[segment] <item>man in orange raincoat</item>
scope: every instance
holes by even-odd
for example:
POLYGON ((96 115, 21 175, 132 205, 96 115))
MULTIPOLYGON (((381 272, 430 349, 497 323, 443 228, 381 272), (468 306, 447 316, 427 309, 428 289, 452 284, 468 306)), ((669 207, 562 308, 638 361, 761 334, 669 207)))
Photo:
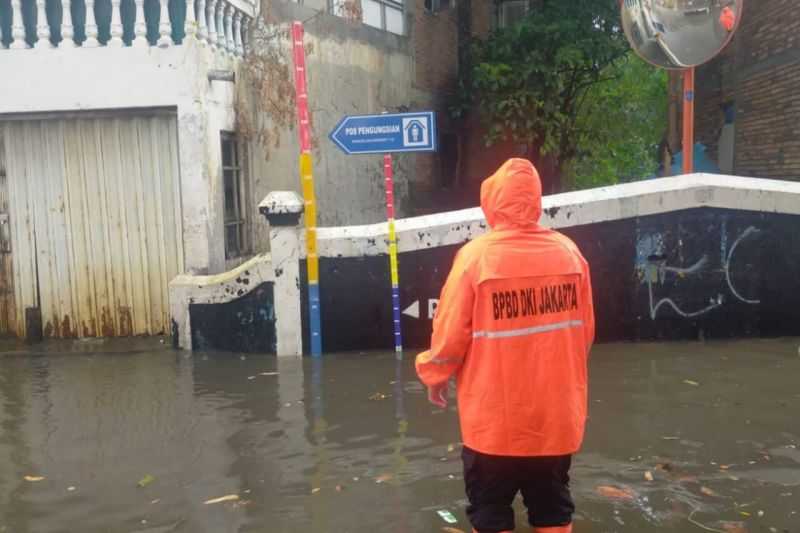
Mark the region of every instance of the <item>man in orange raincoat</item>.
POLYGON ((492 231, 464 246, 458 253, 441 295, 433 326, 431 350, 418 355, 415 366, 433 404, 445 408, 448 382, 453 375, 457 379, 458 403, 464 448, 462 453, 466 490, 470 505, 466 511, 476 532, 511 532, 514 528, 513 498, 521 491, 535 533, 571 533, 574 508, 569 489, 570 458, 582 444, 587 408, 587 359, 594 337, 594 320, 589 268, 575 244, 565 236, 537 224, 542 211, 540 178, 534 166, 525 159, 511 159, 481 185, 481 206, 492 231))
POLYGON ((724 7, 721 11, 720 18, 720 22, 723 27, 729 32, 733 31, 736 23, 736 16, 734 11, 729 5, 724 7))

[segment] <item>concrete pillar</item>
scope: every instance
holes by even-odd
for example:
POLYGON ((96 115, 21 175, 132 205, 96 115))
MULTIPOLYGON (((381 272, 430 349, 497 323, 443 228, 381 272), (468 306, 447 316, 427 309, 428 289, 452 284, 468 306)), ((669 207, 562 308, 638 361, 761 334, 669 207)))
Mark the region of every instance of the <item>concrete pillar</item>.
POLYGON ((305 207, 302 198, 294 192, 276 191, 269 194, 259 205, 259 212, 266 217, 270 225, 270 240, 271 262, 274 273, 274 300, 276 320, 277 356, 301 356, 303 352, 302 342, 301 297, 299 272, 300 250, 300 232, 299 223, 305 207))

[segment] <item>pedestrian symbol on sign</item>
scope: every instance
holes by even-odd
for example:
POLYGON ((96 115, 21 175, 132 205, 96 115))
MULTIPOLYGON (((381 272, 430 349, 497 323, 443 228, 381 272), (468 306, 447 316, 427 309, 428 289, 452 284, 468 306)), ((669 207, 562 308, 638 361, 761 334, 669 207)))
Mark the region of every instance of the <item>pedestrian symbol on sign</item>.
POLYGON ((426 146, 429 138, 427 120, 423 117, 403 118, 403 143, 405 147, 426 146))

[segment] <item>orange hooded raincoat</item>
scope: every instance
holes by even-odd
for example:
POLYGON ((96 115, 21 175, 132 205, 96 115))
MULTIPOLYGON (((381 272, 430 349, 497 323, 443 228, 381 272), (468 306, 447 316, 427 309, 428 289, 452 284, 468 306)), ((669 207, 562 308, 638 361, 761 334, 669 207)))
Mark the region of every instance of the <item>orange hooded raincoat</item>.
POLYGON ((729 32, 733 31, 736 23, 736 16, 734 10, 729 6, 725 6, 721 11, 720 18, 720 22, 723 27, 729 32))
POLYGON ((416 367, 421 380, 428 386, 440 385, 456 375, 462 437, 466 446, 484 454, 508 456, 551 456, 572 454, 581 447, 587 411, 587 359, 594 337, 594 320, 589 268, 575 244, 564 235, 538 225, 541 214, 541 183, 537 172, 529 160, 511 159, 481 185, 481 205, 492 231, 465 245, 458 253, 442 292, 433 325, 431 349, 417 356, 416 367))

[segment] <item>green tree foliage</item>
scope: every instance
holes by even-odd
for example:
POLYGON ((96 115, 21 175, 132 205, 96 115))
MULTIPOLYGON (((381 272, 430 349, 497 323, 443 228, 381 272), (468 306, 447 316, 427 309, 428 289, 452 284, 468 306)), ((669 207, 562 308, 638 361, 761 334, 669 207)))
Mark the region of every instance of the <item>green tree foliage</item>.
POLYGON ((631 51, 624 60, 607 68, 606 77, 614 79, 594 86, 588 92, 584 108, 577 118, 578 137, 576 156, 564 165, 562 182, 565 187, 580 189, 636 180, 655 174, 658 168, 659 145, 663 140, 667 125, 668 94, 667 89, 667 71, 650 66, 631 51))
MULTIPOLYGON (((643 147, 624 147, 626 123, 608 124, 628 115, 620 109, 607 109, 637 91, 635 75, 645 73, 649 79, 655 75, 629 58, 630 48, 619 24, 619 0, 537 0, 527 16, 512 26, 497 30, 487 40, 476 40, 471 46, 469 66, 462 70, 458 102, 453 111, 457 118, 475 111, 479 113, 486 130, 487 146, 505 140, 528 146, 528 155, 536 161, 550 190, 560 190, 566 185, 593 185, 613 174, 616 156, 625 159, 623 168, 632 172, 636 165, 626 161, 647 150, 643 147), (589 171, 591 176, 585 179, 583 173, 589 171)), ((639 101, 650 94, 637 94, 635 107, 626 102, 625 109, 646 107, 646 102, 639 101)), ((645 125, 637 123, 633 137, 648 137, 639 131, 645 125)))

